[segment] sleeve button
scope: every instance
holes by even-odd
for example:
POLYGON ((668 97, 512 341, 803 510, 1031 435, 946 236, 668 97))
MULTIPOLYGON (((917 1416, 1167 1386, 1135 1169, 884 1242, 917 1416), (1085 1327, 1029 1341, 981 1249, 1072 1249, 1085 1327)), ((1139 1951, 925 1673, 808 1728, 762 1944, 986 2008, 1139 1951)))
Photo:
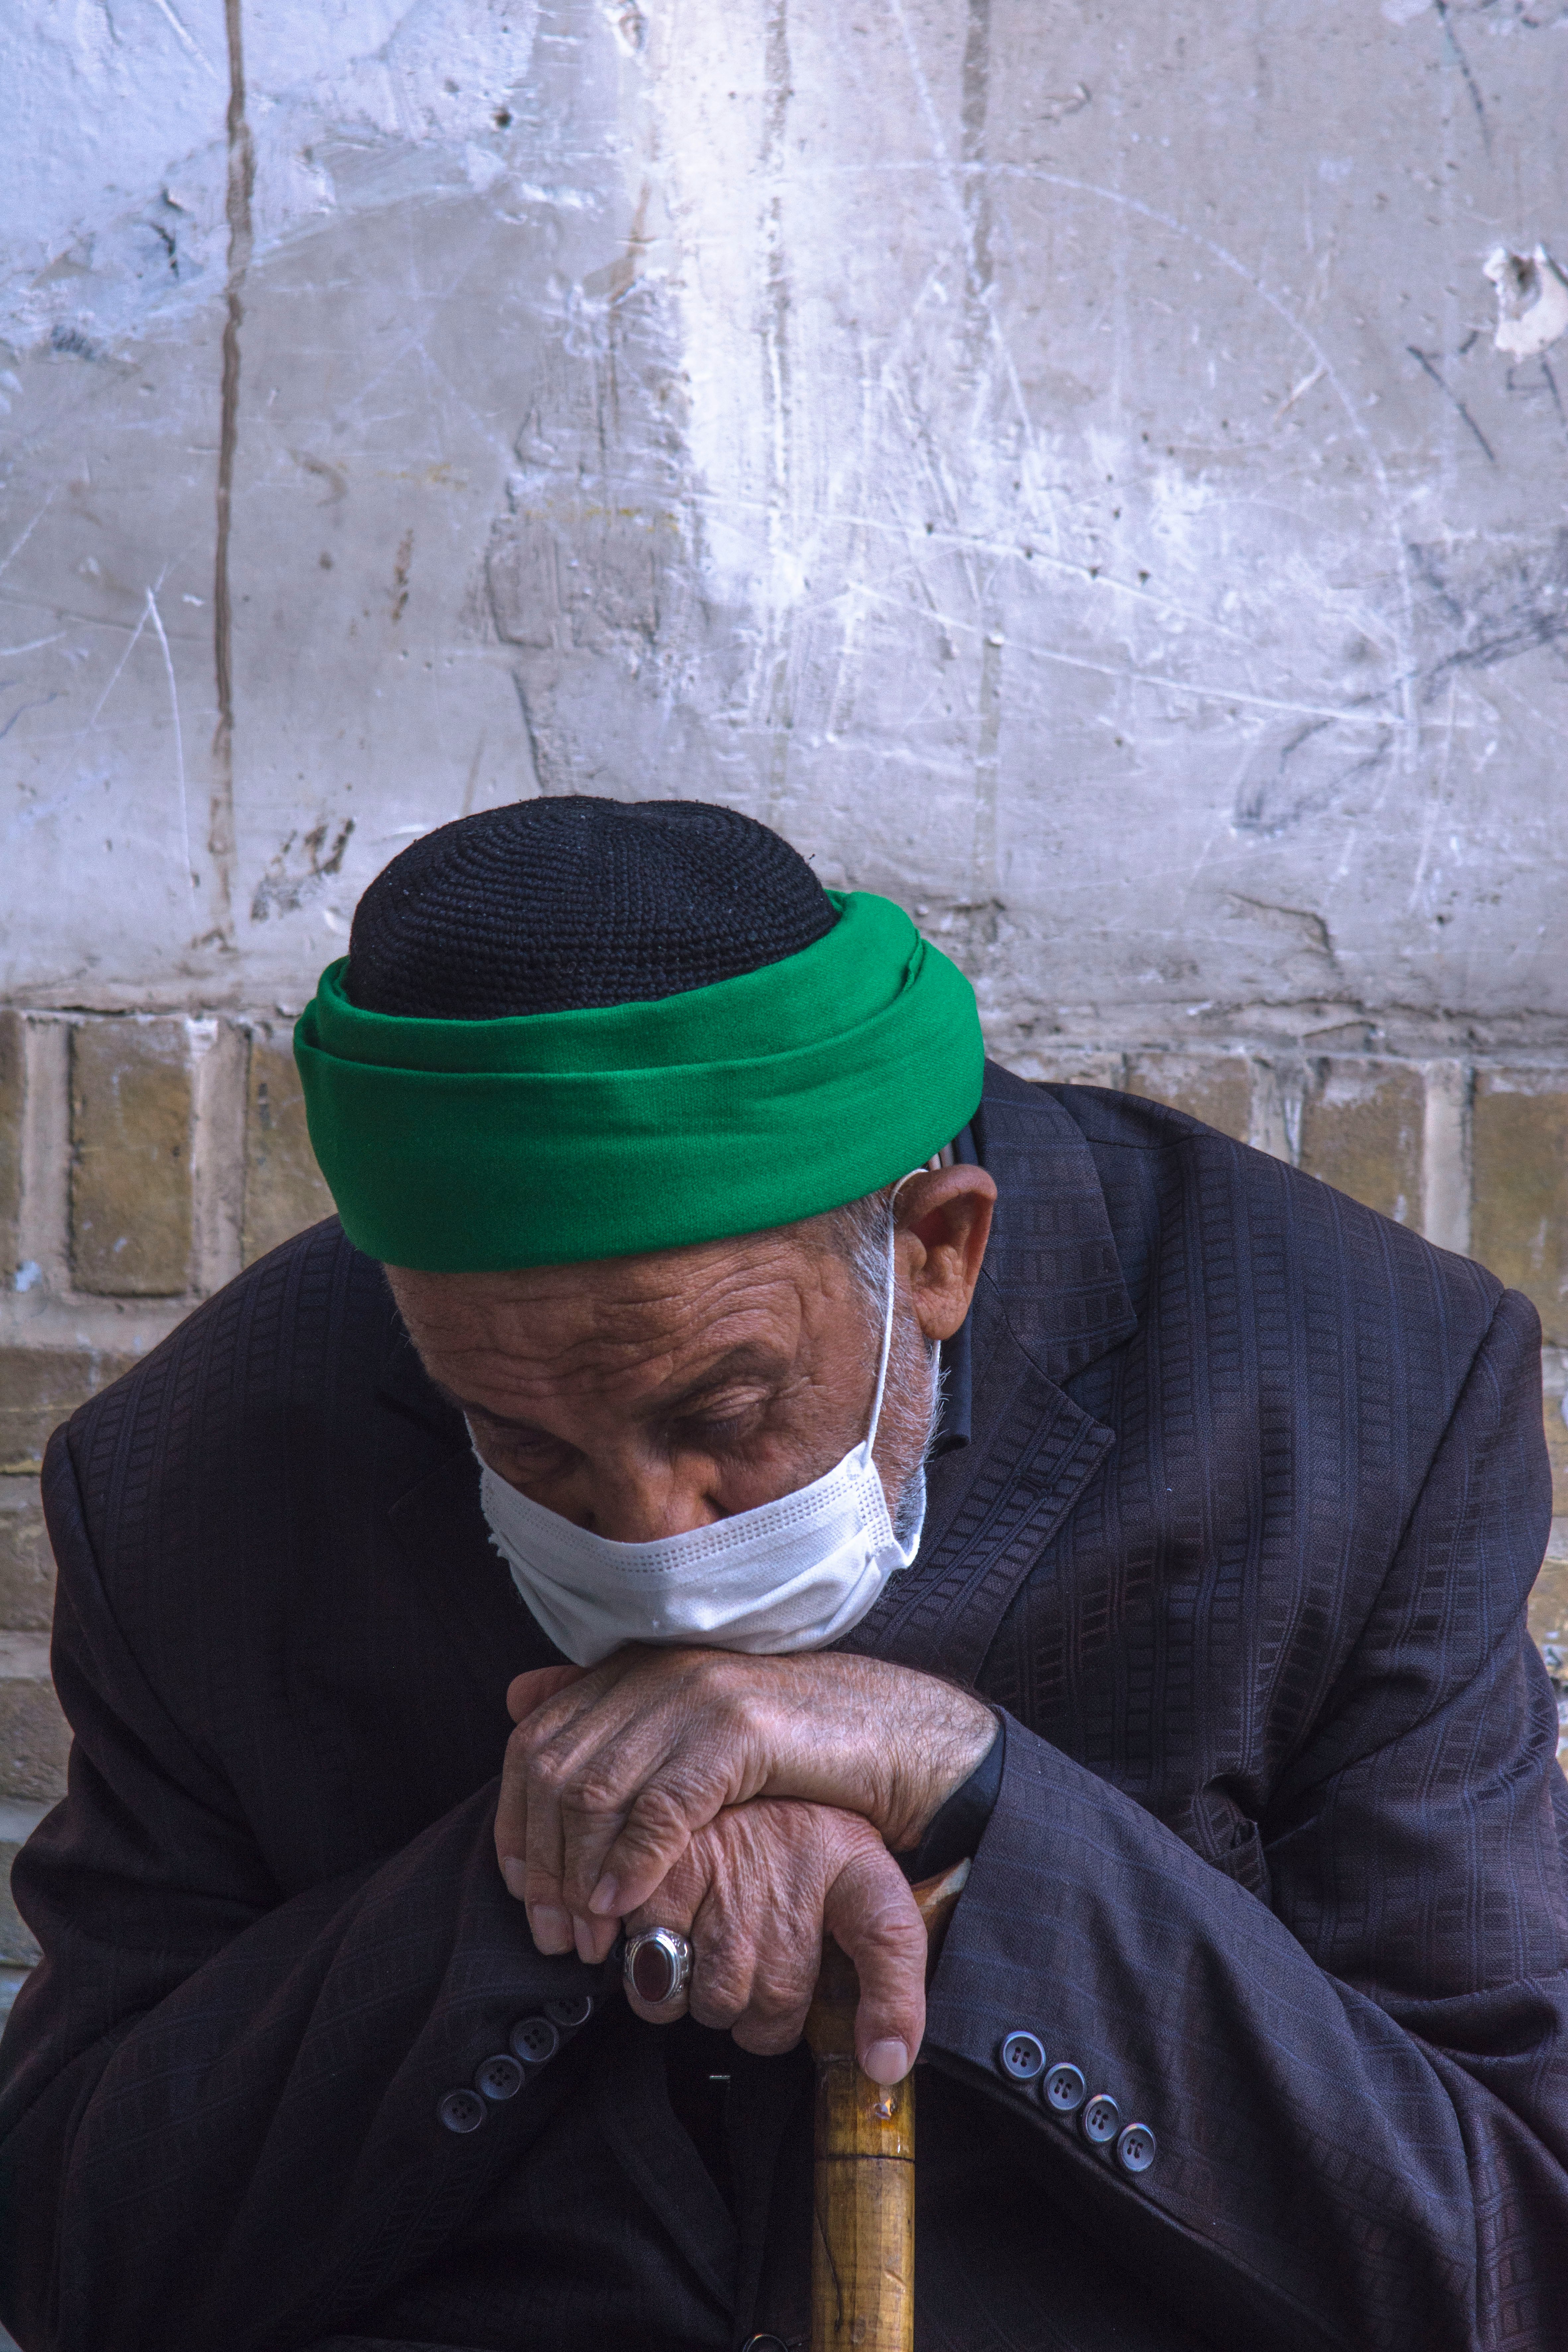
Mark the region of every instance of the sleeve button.
POLYGON ((1076 2113, 1084 2104, 1087 2089, 1085 2079, 1080 2070, 1070 2063, 1061 2062, 1051 2066, 1046 2074, 1042 2086, 1046 2103, 1055 2112, 1066 2116, 1076 2113))
POLYGON ((477 2071, 474 2077, 474 2088, 486 2099, 493 2103, 501 2103, 513 2097, 521 2086, 524 2079, 523 2068, 516 2058, 504 2053, 487 2059, 477 2071))
POLYGON ((1044 2071, 1047 2062, 1044 2048, 1036 2036, 1025 2031, 1015 2031, 1004 2038, 998 2048, 998 2063, 1003 2073, 1015 2081, 1024 2083, 1034 2081, 1044 2071))
POLYGON ((1116 2102, 1108 2095, 1101 2093, 1089 2099, 1079 2112, 1079 2126, 1084 2137, 1091 2145, 1103 2146, 1116 2137, 1120 2126, 1120 2112, 1116 2102))
POLYGON ((484 2101, 470 2089, 458 2089, 447 2093, 438 2103, 437 2113, 439 2120, 447 2130, 460 2135, 477 2130, 485 2121, 486 2110, 484 2101))
POLYGON ((566 2030, 574 2030, 584 2024, 594 2012, 595 2001, 591 1995, 585 1993, 578 1995, 558 1996, 546 2000, 542 2005, 544 2016, 558 2027, 566 2030))
POLYGON ((1151 2168, 1157 2153, 1157 2141, 1150 2126, 1134 2121, 1122 2129, 1116 2142, 1115 2156, 1121 2168, 1130 2174, 1141 2174, 1151 2168))
POLYGON ((527 2066, 535 2066, 544 2063, 554 2055, 560 2044, 560 2033, 555 2024, 544 2016, 533 2016, 520 2020, 512 2026, 509 2038, 510 2052, 514 2057, 527 2066))

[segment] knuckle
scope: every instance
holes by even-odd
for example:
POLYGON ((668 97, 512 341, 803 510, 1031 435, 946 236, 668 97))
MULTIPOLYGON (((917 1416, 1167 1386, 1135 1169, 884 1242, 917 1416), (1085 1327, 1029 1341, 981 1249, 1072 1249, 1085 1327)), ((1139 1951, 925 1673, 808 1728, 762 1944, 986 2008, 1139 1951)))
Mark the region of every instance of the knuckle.
POLYGON ((689 1835, 694 1809, 679 1790, 661 1784, 654 1784, 639 1791, 628 1811, 627 1825, 639 1841, 656 1848, 689 1835))
POLYGON ((692 1987, 689 2003, 690 2014, 697 2022, 712 2030, 725 2030, 732 2027, 737 2020, 744 2014, 746 2006, 744 1995, 733 1987, 706 1984, 692 1987))
POLYGON ((900 1927, 889 1927, 878 1924, 858 1937, 858 1951, 865 1966, 877 1968, 884 1979, 903 1977, 922 1981, 927 1948, 923 1930, 917 1920, 913 1934, 900 1927))
POLYGON ((543 1751, 553 1738, 555 1727, 547 1719, 543 1709, 531 1714, 514 1727, 509 1738, 509 1748, 523 1760, 530 1760, 543 1751))
POLYGON ((749 2007, 752 1987, 752 1971, 747 1955, 726 1939, 698 1948, 689 1996, 691 2013, 701 2023, 721 2027, 730 2026, 749 2007))
POLYGON ((800 1966, 784 1971, 775 1968, 759 1973, 752 1987, 750 2008, 760 2019, 780 2024, 792 2020, 803 2022, 814 1986, 815 1972, 800 1966))
POLYGON ((900 1954, 924 1953, 927 1934, 918 1914, 908 1914, 890 1901, 885 1906, 871 1910, 866 1923, 865 1934, 868 1940, 885 1951, 900 1954))
POLYGON ((569 1781, 570 1772, 565 1759, 544 1748, 531 1754, 528 1760, 528 1781, 531 1791, 549 1801, 559 1801, 569 1781))
POLYGON ((647 1837, 664 1837, 671 1831, 687 1829, 687 1809, 679 1792, 659 1780, 655 1780, 638 1792, 628 1817, 647 1837))
POLYGON ((563 1777, 558 1798, 563 1812, 581 1820, 600 1821, 608 1816, 617 1816, 622 1809, 623 1794, 612 1778, 604 1769, 591 1769, 575 1778, 563 1777))

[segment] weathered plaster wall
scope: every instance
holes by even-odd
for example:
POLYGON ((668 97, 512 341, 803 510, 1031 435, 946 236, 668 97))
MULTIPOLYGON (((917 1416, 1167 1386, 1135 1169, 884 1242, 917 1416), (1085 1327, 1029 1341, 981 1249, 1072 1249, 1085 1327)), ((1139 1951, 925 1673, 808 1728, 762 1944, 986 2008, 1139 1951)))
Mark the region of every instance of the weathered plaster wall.
POLYGON ((970 963, 1001 1049, 1259 1039, 1334 1050, 1560 1049, 1568 1042, 1562 765, 1568 744, 1568 296, 1550 268, 1501 288, 1521 356, 1500 349, 1491 254, 1568 256, 1566 0, 17 0, 0 75, 5 525, 0 535, 0 811, 6 909, 0 994, 25 1006, 292 1008, 331 952, 363 880, 417 829, 520 791, 705 792, 770 816, 838 877, 892 889, 970 963))

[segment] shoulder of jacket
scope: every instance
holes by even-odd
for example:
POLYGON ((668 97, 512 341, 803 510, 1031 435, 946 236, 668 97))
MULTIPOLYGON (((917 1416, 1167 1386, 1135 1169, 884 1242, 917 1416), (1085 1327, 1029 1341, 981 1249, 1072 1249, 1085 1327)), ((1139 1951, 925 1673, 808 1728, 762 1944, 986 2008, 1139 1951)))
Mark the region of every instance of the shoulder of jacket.
POLYGON ((1131 1169, 1133 1154, 1165 1180, 1155 1187, 1168 1216, 1196 1191, 1207 1191, 1236 1213, 1245 1213, 1255 1243, 1273 1241, 1292 1259, 1310 1258, 1325 1270, 1331 1265, 1367 1283, 1366 1304, 1375 1312, 1397 1299, 1401 1321, 1417 1324, 1427 1318, 1443 1325, 1447 1347, 1479 1346, 1505 1293, 1501 1281, 1481 1264, 1430 1243, 1412 1226, 1389 1218, 1300 1168, 1159 1101, 1112 1088, 1024 1080, 994 1065, 987 1064, 985 1105, 1003 1107, 1013 1129, 1012 1142, 1026 1149, 1032 1106, 1039 1112, 1042 1146, 1065 1116, 1089 1149, 1109 1198, 1120 1166, 1131 1169))

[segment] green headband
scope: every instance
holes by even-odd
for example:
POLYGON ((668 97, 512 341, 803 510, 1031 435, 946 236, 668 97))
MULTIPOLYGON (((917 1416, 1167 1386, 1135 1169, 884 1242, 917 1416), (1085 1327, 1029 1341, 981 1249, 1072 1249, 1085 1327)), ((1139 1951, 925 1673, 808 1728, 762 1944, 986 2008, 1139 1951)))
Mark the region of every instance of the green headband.
POLYGON ((490 1271, 636 1254, 759 1231, 837 1207, 896 1180, 948 1143, 972 1118, 981 1097, 984 1048, 972 984, 894 903, 867 893, 829 894, 840 918, 828 934, 795 956, 715 984, 649 1002, 494 1020, 406 1019, 356 1008, 342 991, 343 960, 328 967, 294 1034, 311 1142, 349 1237, 363 1252, 394 1265, 430 1271, 490 1271))

